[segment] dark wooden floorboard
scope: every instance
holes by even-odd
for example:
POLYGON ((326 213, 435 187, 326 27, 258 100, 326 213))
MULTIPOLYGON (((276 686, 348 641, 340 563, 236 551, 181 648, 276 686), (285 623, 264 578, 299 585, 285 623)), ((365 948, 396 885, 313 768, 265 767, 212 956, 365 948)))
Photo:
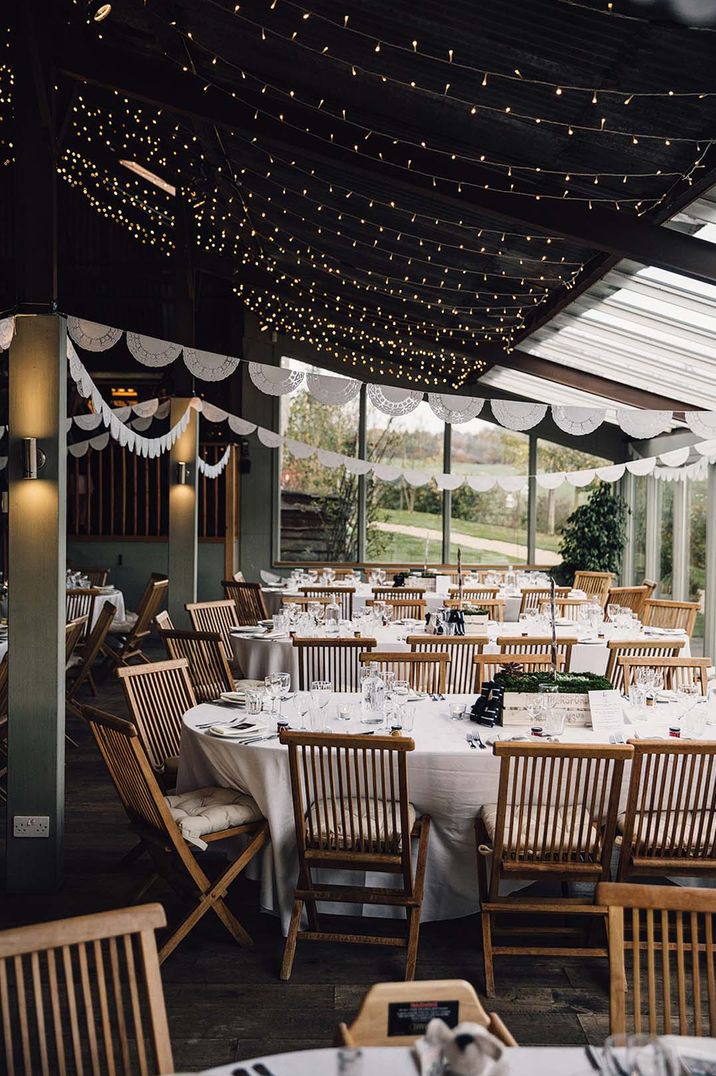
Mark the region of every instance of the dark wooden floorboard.
MULTIPOLYGON (((213 914, 207 915, 162 967, 162 972, 177 1068, 190 1070, 272 1052, 331 1045, 336 1023, 353 1015, 367 984, 402 978, 402 952, 366 947, 299 944, 292 980, 286 985, 278 980, 283 941, 276 918, 258 911, 257 884, 243 881, 234 888, 231 903, 256 942, 252 949, 239 949, 213 914)), ((0 928, 123 906, 142 875, 141 864, 119 873, 116 863, 134 842, 98 752, 81 721, 69 717, 68 730, 79 746, 67 748, 66 868, 63 887, 56 895, 3 895, 0 904, 0 928)), ((608 1032, 606 961, 502 958, 496 963, 498 997, 484 1003, 501 1014, 519 1042, 532 1044, 601 1042, 608 1032)), ((474 917, 422 926, 417 978, 467 978, 481 993, 482 979, 479 919, 474 917)), ((112 678, 103 685, 96 705, 122 715, 126 713, 118 686, 112 678)), ((163 887, 148 895, 163 902, 170 920, 181 911, 181 903, 163 887)))

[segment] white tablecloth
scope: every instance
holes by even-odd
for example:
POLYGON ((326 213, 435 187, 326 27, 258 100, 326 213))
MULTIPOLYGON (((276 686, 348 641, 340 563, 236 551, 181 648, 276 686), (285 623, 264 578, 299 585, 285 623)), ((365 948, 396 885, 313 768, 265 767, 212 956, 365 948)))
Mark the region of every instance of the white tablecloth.
POLYGON ((105 602, 108 601, 115 607, 114 621, 122 621, 126 618, 125 603, 123 593, 115 588, 111 592, 101 593, 96 597, 90 629, 93 627, 105 602))
MULTIPOLYGON (((262 680, 271 673, 288 672, 292 675, 292 687, 298 686, 298 662, 296 652, 289 635, 257 637, 236 634, 230 637, 237 665, 245 678, 262 680)), ((617 633, 608 624, 603 627, 605 638, 592 643, 578 643, 572 650, 571 672, 592 672, 603 676, 606 671, 608 660, 607 637, 617 637, 617 633)), ((379 650, 409 650, 404 640, 407 629, 392 625, 375 633, 379 650)), ((480 635, 488 634, 493 639, 499 636, 518 637, 524 633, 522 626, 516 623, 506 623, 499 625, 492 625, 484 631, 475 628, 475 634, 480 635)), ((560 626, 557 631, 558 639, 576 635, 576 626, 560 626)), ((690 656, 689 639, 681 635, 686 641, 680 655, 686 657, 690 656)), ((486 653, 499 651, 496 643, 492 642, 485 649, 486 653)), ((411 629, 411 633, 418 634, 420 629, 411 629)), ((648 636, 637 636, 638 639, 646 640, 648 636)))
MULTIPOLYGON (((525 1046, 505 1050, 509 1076, 594 1076, 583 1047, 525 1046)), ((248 1069, 259 1060, 276 1076, 335 1076, 338 1071, 337 1049, 319 1049, 280 1054, 238 1062, 208 1070, 202 1076, 229 1076, 239 1068, 248 1069)), ((418 1071, 412 1051, 407 1047, 363 1047, 363 1076, 417 1076, 418 1071)), ((716 1057, 716 1038, 684 1038, 669 1036, 665 1041, 682 1056, 716 1057)))

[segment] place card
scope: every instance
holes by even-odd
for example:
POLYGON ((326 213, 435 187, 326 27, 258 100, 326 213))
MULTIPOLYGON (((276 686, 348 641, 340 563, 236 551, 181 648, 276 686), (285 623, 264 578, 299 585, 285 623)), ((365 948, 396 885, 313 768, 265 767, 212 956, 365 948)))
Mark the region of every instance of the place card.
POLYGON ((622 730, 624 722, 624 715, 621 696, 617 690, 592 690, 588 692, 591 717, 593 731, 600 733, 609 733, 622 730))

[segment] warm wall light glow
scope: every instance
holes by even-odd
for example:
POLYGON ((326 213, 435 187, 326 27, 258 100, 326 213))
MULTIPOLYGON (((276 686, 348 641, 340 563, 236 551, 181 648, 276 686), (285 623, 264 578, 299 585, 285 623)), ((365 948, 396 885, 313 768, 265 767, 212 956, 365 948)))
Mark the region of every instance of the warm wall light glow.
POLYGON ((132 161, 121 159, 119 163, 145 180, 172 196, 176 196, 176 187, 172 185, 139 163, 132 161))
POLYGON ((187 462, 178 462, 177 467, 177 484, 182 485, 187 485, 189 481, 189 468, 187 462))
POLYGON ((42 468, 46 461, 45 453, 37 447, 37 439, 33 437, 23 438, 23 475, 24 479, 37 479, 38 475, 38 470, 42 468))

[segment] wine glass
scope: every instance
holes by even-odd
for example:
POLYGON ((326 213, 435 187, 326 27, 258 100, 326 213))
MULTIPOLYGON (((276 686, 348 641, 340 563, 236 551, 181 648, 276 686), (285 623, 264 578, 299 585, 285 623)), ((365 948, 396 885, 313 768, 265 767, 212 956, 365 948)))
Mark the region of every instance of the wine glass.
POLYGON ((284 672, 277 674, 280 678, 279 710, 279 718, 281 714, 281 707, 282 701, 290 697, 291 679, 291 673, 284 672))
POLYGON ((268 694, 272 701, 271 706, 271 712, 274 716, 277 711, 277 705, 281 695, 282 689, 282 678, 283 674, 279 673, 268 674, 264 679, 264 683, 268 694))
POLYGON ((311 707, 311 697, 308 691, 297 691, 294 697, 294 705, 300 719, 299 729, 306 730, 306 719, 311 707))

